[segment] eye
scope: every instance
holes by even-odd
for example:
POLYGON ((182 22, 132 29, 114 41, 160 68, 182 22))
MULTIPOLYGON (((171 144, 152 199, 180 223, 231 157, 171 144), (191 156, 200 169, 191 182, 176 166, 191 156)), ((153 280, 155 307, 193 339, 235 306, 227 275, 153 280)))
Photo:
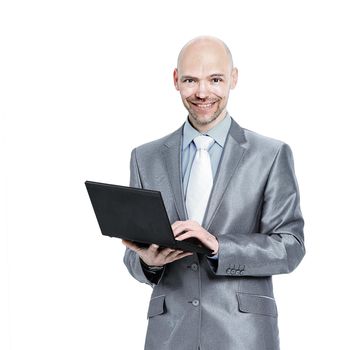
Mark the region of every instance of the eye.
POLYGON ((194 81, 195 80, 191 78, 187 78, 182 81, 185 83, 192 84, 194 81))
POLYGON ((222 81, 222 79, 220 78, 212 78, 212 83, 215 83, 216 84, 222 81))

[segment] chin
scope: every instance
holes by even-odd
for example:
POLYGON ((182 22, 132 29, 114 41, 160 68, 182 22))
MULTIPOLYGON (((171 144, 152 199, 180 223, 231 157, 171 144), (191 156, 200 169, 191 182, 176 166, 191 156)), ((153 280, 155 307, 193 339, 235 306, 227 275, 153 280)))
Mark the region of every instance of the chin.
POLYGON ((204 116, 206 115, 200 116, 199 116, 195 114, 191 113, 192 118, 200 125, 207 125, 211 123, 215 120, 220 116, 221 112, 217 112, 219 113, 215 113, 209 116, 204 116))
POLYGON ((207 125, 211 123, 216 119, 214 118, 199 118, 195 119, 198 124, 201 125, 207 125))

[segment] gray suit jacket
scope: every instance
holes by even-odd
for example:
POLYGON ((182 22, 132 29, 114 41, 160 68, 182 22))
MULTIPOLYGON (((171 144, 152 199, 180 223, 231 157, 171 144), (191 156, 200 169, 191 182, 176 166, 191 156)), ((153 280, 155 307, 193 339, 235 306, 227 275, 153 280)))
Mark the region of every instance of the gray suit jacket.
MULTIPOLYGON (((149 274, 143 267, 137 254, 126 248, 124 262, 132 276, 139 281, 150 284, 153 289, 148 311, 148 327, 145 346, 145 350, 194 350, 199 348, 203 350, 279 350, 276 303, 274 298, 271 275, 288 273, 295 269, 305 254, 302 217, 299 204, 299 193, 294 171, 292 154, 288 145, 242 128, 233 119, 217 173, 202 226, 218 238, 219 244, 219 260, 215 261, 196 254, 166 265, 163 271, 157 275, 149 274)), ((131 156, 131 186, 157 190, 161 191, 170 221, 187 220, 187 215, 182 193, 181 156, 182 126, 172 134, 134 149, 131 156)))

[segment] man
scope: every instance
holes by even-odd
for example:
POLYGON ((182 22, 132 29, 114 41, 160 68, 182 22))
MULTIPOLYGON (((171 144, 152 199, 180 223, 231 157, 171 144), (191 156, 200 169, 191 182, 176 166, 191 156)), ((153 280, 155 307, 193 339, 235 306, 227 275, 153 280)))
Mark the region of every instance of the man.
POLYGON ((186 44, 179 54, 177 67, 174 71, 174 83, 188 112, 188 119, 178 130, 167 136, 134 149, 131 156, 131 186, 157 190, 161 191, 175 237, 179 240, 195 237, 214 252, 210 256, 206 256, 164 248, 152 245, 148 248, 141 248, 128 241, 122 241, 127 246, 124 258, 124 262, 132 276, 141 282, 150 284, 153 289, 148 311, 149 320, 145 348, 149 350, 279 350, 276 303, 273 294, 272 275, 292 272, 305 255, 302 217, 299 205, 299 193, 294 171, 292 154, 288 145, 242 128, 228 115, 226 107, 230 90, 236 87, 238 72, 233 65, 231 53, 221 40, 211 37, 198 37, 186 44))

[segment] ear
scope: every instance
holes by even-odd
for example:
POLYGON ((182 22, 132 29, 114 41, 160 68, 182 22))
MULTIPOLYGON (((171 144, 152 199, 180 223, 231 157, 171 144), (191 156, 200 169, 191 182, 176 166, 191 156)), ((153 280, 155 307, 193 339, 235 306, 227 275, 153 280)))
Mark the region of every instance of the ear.
POLYGON ((235 67, 234 67, 231 72, 231 89, 234 89, 237 83, 238 79, 238 69, 235 67))
POLYGON ((176 90, 178 90, 179 92, 178 77, 178 72, 177 68, 175 68, 173 74, 174 83, 176 90))

